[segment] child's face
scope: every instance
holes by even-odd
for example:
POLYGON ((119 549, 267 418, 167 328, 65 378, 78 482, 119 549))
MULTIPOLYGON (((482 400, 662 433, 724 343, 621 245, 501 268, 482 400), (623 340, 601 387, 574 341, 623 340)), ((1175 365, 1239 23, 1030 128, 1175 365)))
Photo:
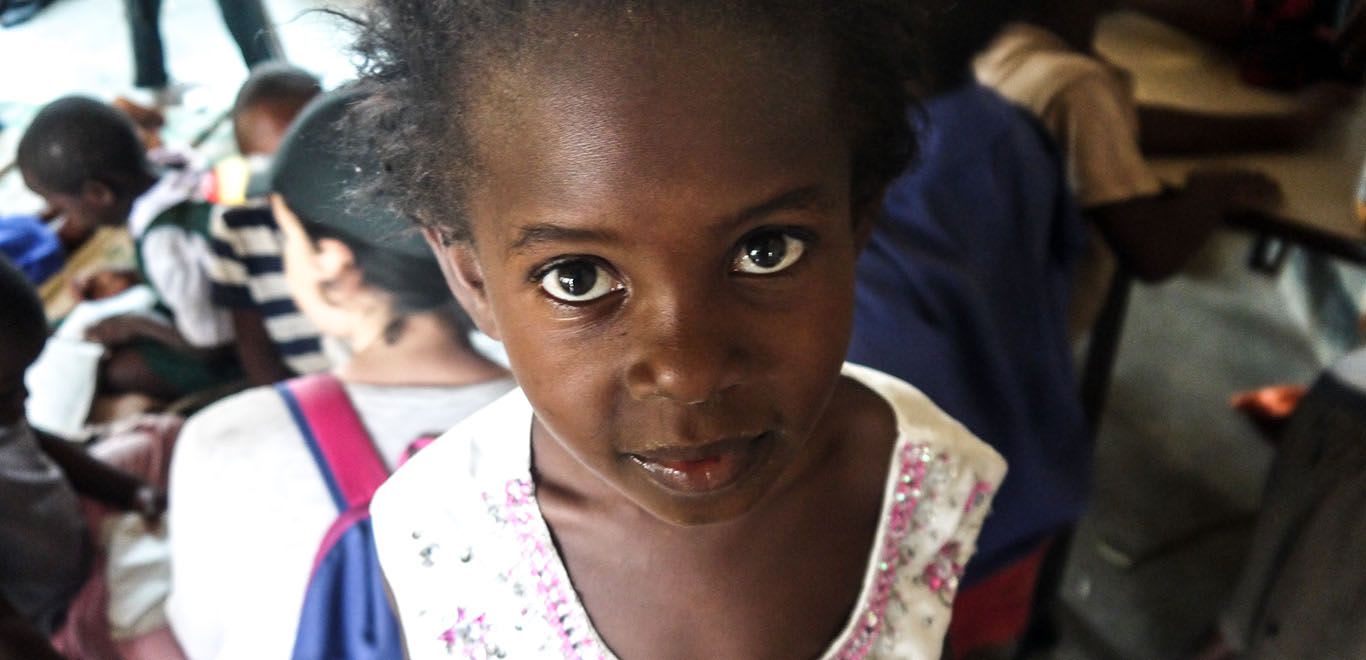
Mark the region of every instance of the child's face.
POLYGON ((126 220, 116 196, 108 186, 102 183, 91 181, 86 184, 80 192, 74 193, 59 192, 51 189, 21 170, 24 182, 29 189, 42 198, 54 215, 83 228, 92 229, 103 226, 119 226, 126 220))
POLYGON ((473 137, 485 173, 469 196, 475 244, 444 250, 453 285, 486 331, 504 340, 514 371, 536 412, 538 441, 557 442, 593 474, 657 517, 680 525, 732 520, 798 477, 824 443, 816 429, 838 378, 850 331, 854 264, 862 227, 851 208, 850 143, 834 109, 831 71, 815 48, 779 53, 717 34, 678 44, 651 43, 646 49, 578 47, 573 57, 548 53, 488 85, 499 90, 473 111, 473 137))
POLYGON ((261 155, 269 156, 275 153, 299 108, 288 108, 281 105, 259 104, 244 108, 234 118, 234 131, 239 153, 245 156, 261 155))

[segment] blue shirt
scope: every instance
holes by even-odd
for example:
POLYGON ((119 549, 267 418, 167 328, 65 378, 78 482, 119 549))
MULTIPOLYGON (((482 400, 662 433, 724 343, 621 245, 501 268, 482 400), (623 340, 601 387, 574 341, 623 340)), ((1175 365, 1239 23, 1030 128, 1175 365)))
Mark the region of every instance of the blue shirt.
POLYGON ((38 217, 19 215, 0 218, 0 253, 9 258, 29 279, 36 287, 61 270, 65 263, 65 255, 58 237, 38 217))
POLYGON ((1087 499, 1093 445, 1082 412, 1067 333, 1065 308, 1072 266, 1083 245, 1082 223, 1052 144, 1034 121, 991 91, 974 83, 935 97, 908 114, 920 137, 921 155, 888 189, 882 220, 859 260, 855 323, 849 359, 908 380, 1006 458, 1009 469, 978 542, 978 552, 965 577, 966 585, 1029 553, 1046 536, 1078 519, 1087 499))

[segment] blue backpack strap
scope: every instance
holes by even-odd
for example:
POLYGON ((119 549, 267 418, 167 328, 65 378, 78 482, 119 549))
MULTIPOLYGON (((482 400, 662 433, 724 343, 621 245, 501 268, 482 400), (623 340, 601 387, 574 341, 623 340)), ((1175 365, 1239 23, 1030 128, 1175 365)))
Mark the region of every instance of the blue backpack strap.
POLYGON ((340 381, 330 374, 321 373, 281 382, 276 385, 305 441, 340 512, 368 504, 375 490, 387 479, 389 472, 349 399, 340 381))
POLYGON ((352 660, 384 660, 403 657, 401 633, 391 610, 373 542, 373 530, 367 513, 370 497, 387 476, 387 469, 339 381, 331 375, 322 374, 294 379, 276 385, 318 466, 339 512, 319 547, 300 615, 292 656, 294 660, 333 658, 352 660))

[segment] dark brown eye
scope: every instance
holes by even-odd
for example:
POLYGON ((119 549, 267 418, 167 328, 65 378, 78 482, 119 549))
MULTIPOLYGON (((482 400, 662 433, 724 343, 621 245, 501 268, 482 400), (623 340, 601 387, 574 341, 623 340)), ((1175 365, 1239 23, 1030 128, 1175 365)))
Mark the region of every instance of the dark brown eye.
POLYGON ((562 262, 547 270, 541 277, 540 286, 548 295, 565 302, 586 302, 600 298, 620 288, 620 283, 601 266, 591 261, 582 259, 562 262))
POLYGON ((806 245, 803 240, 782 231, 769 231, 755 234, 743 240, 740 246, 740 250, 733 263, 733 270, 744 274, 765 275, 782 271, 797 262, 804 253, 806 245))

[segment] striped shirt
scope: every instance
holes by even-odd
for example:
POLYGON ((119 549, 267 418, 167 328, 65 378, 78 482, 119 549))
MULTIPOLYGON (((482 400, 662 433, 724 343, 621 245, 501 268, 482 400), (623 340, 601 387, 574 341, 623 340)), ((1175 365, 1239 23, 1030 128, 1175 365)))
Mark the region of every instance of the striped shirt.
POLYGON ((255 309, 262 315, 266 329, 287 367, 299 374, 315 373, 331 365, 323 352, 318 330, 295 306, 284 276, 282 255, 282 237, 269 209, 263 205, 219 210, 210 221, 212 259, 209 272, 212 283, 212 297, 215 304, 229 309, 255 309))

